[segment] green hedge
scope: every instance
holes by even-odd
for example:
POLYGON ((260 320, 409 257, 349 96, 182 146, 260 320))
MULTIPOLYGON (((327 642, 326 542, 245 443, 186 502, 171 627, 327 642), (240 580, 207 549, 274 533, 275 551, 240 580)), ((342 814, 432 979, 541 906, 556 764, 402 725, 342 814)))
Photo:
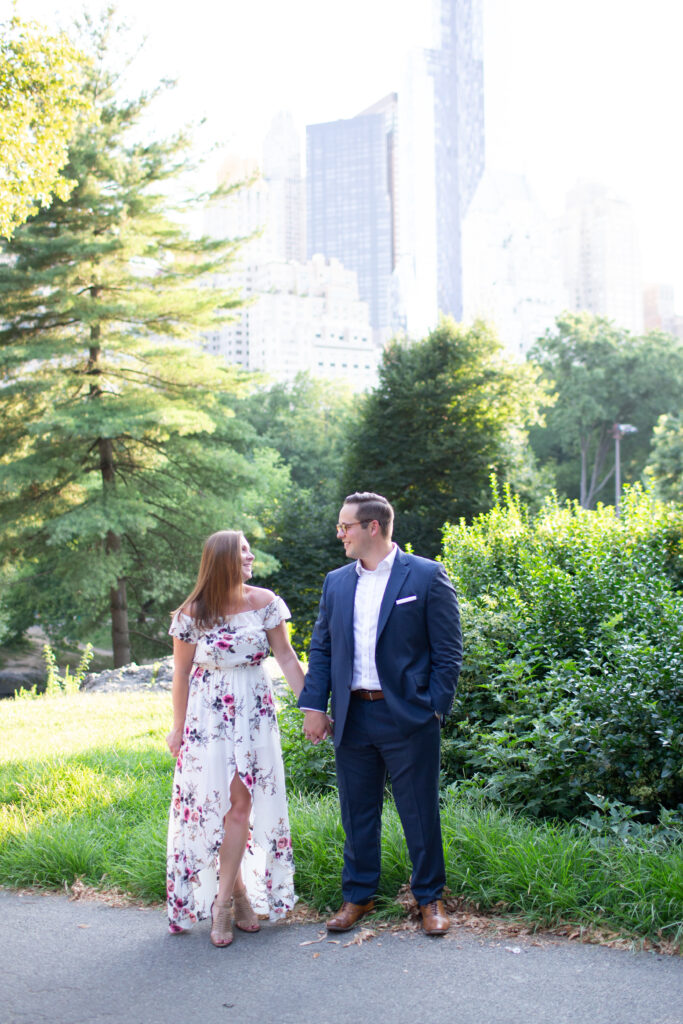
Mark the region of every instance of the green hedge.
POLYGON ((591 511, 550 499, 535 517, 508 495, 470 525, 446 526, 442 558, 462 597, 465 662, 454 710, 444 732, 443 781, 471 780, 493 799, 534 814, 571 818, 595 807, 590 795, 632 806, 652 820, 660 807, 675 808, 683 802, 683 509, 659 503, 636 487, 625 495, 620 519, 610 507, 591 511))

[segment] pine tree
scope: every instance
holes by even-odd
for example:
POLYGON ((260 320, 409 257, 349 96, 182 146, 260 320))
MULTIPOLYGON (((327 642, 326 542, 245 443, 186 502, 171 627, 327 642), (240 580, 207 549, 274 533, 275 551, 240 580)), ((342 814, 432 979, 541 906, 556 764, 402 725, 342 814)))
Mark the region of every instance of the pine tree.
POLYGON ((201 333, 239 304, 236 295, 205 286, 232 258, 238 242, 192 238, 168 213, 168 183, 187 169, 188 140, 183 132, 166 141, 144 139, 143 118, 155 94, 128 100, 116 95, 120 76, 107 65, 117 31, 111 12, 87 27, 93 59, 85 74, 96 117, 82 124, 71 145, 65 175, 77 183, 68 198, 57 201, 18 228, 0 255, 0 413, 0 515, 3 525, 0 555, 5 570, 15 572, 5 611, 17 633, 37 619, 50 634, 73 640, 86 636, 110 615, 115 666, 131 660, 128 600, 131 588, 141 650, 165 636, 168 610, 181 599, 196 569, 201 537, 215 529, 232 526, 258 534, 257 509, 279 477, 267 454, 253 457, 253 430, 236 422, 232 407, 244 385, 238 371, 199 351, 201 333))

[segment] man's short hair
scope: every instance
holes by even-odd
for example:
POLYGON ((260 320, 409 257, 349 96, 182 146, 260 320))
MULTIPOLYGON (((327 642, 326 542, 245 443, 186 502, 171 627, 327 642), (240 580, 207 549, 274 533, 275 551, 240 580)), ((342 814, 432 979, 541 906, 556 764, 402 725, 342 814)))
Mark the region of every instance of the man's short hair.
MULTIPOLYGON (((375 520, 379 523, 382 535, 391 538, 394 515, 393 507, 385 497, 373 492, 356 492, 344 498, 344 505, 353 504, 358 506, 358 520, 375 520)), ((364 529, 368 523, 364 523, 362 528, 364 529)))

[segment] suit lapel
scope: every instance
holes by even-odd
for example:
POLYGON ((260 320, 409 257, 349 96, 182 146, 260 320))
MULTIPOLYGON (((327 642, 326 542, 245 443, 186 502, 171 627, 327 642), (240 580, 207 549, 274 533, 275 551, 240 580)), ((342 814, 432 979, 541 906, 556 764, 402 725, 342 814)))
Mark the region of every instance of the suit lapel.
POLYGON ((358 578, 354 562, 348 566, 348 570, 342 579, 338 596, 342 626, 342 631, 349 649, 351 662, 353 664, 354 650, 354 631, 353 627, 355 594, 358 578))
POLYGON ((405 554, 398 549, 380 607, 377 630, 377 640, 378 640, 387 621, 395 600, 409 572, 409 561, 405 554))

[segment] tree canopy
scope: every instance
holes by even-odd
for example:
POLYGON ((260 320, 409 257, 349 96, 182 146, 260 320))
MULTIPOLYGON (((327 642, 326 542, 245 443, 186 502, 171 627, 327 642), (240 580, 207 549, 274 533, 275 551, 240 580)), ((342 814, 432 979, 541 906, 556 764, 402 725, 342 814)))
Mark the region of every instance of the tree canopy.
POLYGON ((237 411, 256 429, 261 442, 278 451, 291 474, 291 486, 280 491, 262 517, 266 530, 263 548, 277 559, 280 567, 264 581, 283 597, 291 609, 295 628, 293 642, 302 654, 306 651, 318 609, 324 574, 343 563, 344 556, 334 528, 344 495, 342 479, 348 442, 356 429, 355 400, 339 383, 299 374, 292 382, 275 383, 268 390, 255 392, 237 411))
POLYGON ((167 646, 168 611, 184 597, 196 572, 202 539, 213 530, 231 526, 259 536, 258 508, 270 499, 269 487, 281 490, 287 476, 267 451, 256 452, 254 430, 234 417, 234 407, 244 388, 242 373, 200 352, 202 331, 230 313, 239 300, 234 294, 205 286, 232 258, 237 242, 193 238, 169 215, 164 183, 184 170, 188 141, 183 135, 164 141, 150 140, 139 128, 151 97, 121 100, 116 92, 119 76, 108 65, 116 25, 111 14, 89 27, 90 62, 84 86, 96 113, 71 141, 65 173, 75 184, 71 192, 22 225, 4 245, 0 265, 1 464, 0 514, 5 525, 0 543, 1 564, 13 575, 6 612, 15 632, 38 620, 51 634, 70 639, 93 638, 96 628, 111 617, 115 665, 129 661, 132 653, 167 646))
POLYGON ((482 321, 468 327, 446 318, 427 338, 416 342, 395 340, 386 348, 379 366, 379 383, 360 406, 360 420, 351 443, 346 479, 348 490, 369 490, 383 493, 396 507, 396 538, 403 543, 410 542, 418 555, 435 556, 439 549, 442 524, 473 516, 489 507, 491 475, 508 482, 516 467, 512 450, 523 441, 525 425, 535 422, 544 392, 537 382, 537 371, 529 364, 520 364, 506 358, 493 328, 482 321))
POLYGON ((653 484, 656 495, 664 500, 677 502, 683 504, 683 421, 680 415, 662 415, 654 428, 650 455, 645 470, 645 478, 653 484))
POLYGON ((75 181, 61 173, 67 162, 69 143, 79 121, 90 110, 91 96, 81 88, 87 71, 87 58, 62 34, 52 35, 41 25, 14 17, 0 23, 0 174, 0 237, 10 237, 14 229, 41 206, 48 206, 55 196, 65 200, 75 181))
POLYGON ((531 441, 540 462, 555 461, 559 489, 571 497, 578 497, 582 506, 591 509, 614 473, 614 423, 628 423, 638 429, 621 443, 622 479, 635 482, 642 473, 647 456, 654 426, 660 415, 678 410, 683 389, 683 346, 678 339, 658 331, 638 338, 604 318, 585 313, 567 313, 557 318, 556 325, 529 351, 529 358, 540 366, 556 394, 555 404, 545 412, 546 427, 531 431, 531 441))

